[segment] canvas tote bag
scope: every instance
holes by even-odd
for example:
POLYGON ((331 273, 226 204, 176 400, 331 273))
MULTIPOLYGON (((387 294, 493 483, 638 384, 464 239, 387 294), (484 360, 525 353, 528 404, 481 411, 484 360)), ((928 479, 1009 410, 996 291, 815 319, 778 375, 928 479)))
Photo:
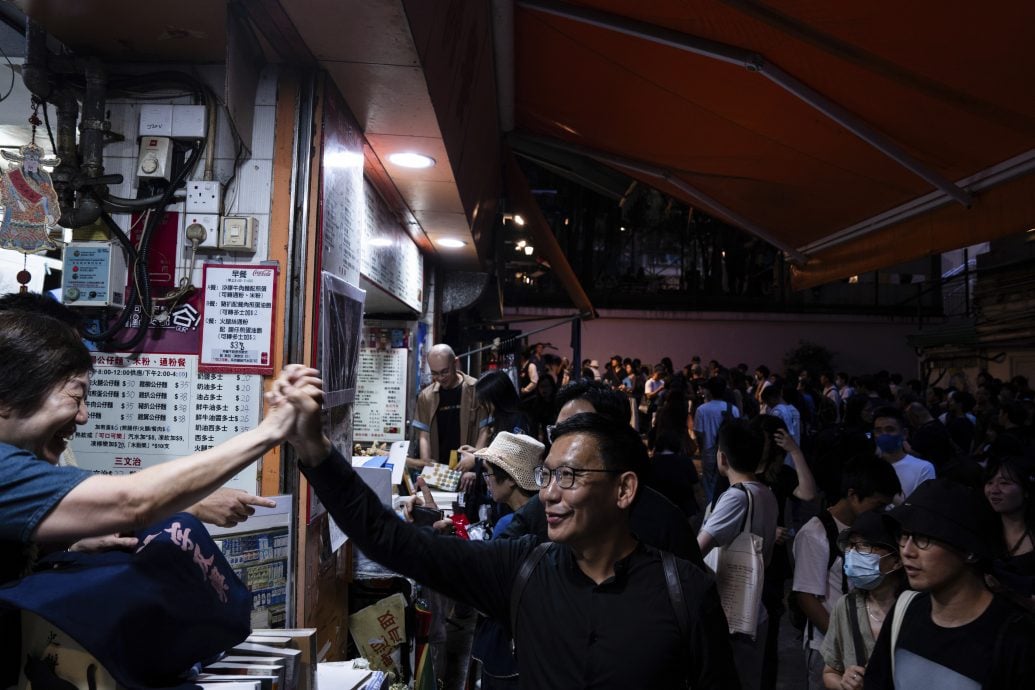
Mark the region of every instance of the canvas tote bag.
POLYGON ((715 573, 719 594, 731 634, 741 633, 755 640, 759 619, 759 609, 762 595, 764 576, 763 538, 750 531, 753 514, 753 493, 740 483, 730 488, 745 491, 748 505, 738 536, 727 546, 714 547, 704 561, 715 573))

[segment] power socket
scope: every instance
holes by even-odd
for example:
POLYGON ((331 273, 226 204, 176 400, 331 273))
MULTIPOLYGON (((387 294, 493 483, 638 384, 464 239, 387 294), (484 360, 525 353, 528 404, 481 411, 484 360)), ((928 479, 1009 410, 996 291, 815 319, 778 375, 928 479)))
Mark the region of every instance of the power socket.
POLYGON ((249 252, 255 252, 255 217, 227 216, 222 220, 222 229, 219 240, 219 248, 230 251, 249 252))
POLYGON ((200 233, 197 227, 191 226, 198 226, 204 230, 206 236, 198 244, 198 249, 219 249, 219 214, 206 214, 186 213, 184 221, 186 243, 189 247, 192 243, 192 236, 200 233))
POLYGON ((222 193, 220 181, 209 181, 193 180, 187 182, 186 213, 191 214, 221 214, 222 193))

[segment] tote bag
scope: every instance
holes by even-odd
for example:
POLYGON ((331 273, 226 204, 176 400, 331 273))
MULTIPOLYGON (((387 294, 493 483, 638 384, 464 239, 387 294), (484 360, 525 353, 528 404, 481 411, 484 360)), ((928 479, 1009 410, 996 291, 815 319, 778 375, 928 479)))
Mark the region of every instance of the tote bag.
MULTIPOLYGON (((0 604, 32 612, 71 638, 102 665, 122 688, 169 688, 184 685, 192 665, 208 661, 249 636, 252 597, 203 526, 194 516, 183 512, 137 533, 139 544, 135 552, 115 551, 95 553, 63 552, 48 556, 39 562, 35 573, 0 588, 0 604)), ((34 651, 25 647, 22 654, 34 651)))
POLYGON ((762 595, 764 576, 763 538, 750 531, 753 514, 753 496, 750 490, 739 484, 731 488, 738 488, 746 493, 748 505, 738 536, 727 546, 714 547, 705 558, 705 562, 715 573, 718 591, 731 634, 741 633, 755 640, 759 618, 759 609, 762 595))

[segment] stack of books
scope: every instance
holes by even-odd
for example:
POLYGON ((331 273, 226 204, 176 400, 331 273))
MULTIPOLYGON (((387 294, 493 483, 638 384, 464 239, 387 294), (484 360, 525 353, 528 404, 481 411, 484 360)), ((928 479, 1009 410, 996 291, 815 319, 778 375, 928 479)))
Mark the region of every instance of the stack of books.
POLYGON ((317 649, 315 628, 300 629, 278 629, 256 630, 245 641, 231 649, 221 659, 202 668, 201 674, 193 681, 207 690, 316 690, 317 649))

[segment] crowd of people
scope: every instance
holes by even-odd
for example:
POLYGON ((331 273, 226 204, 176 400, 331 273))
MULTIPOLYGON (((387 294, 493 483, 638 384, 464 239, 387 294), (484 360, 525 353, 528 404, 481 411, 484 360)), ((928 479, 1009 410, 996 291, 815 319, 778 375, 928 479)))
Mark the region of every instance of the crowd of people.
MULTIPOLYGON (((478 542, 447 535, 453 520, 418 527, 386 508, 324 434, 320 373, 297 364, 285 367, 266 396, 267 412, 259 426, 209 450, 124 477, 97 475, 61 463, 69 438, 86 419, 91 360, 65 310, 24 297, 0 300, 0 445, 5 469, 0 482, 0 545, 4 553, 4 586, 26 574, 45 551, 140 548, 132 532, 185 509, 211 522, 232 524, 265 499, 213 491, 243 466, 280 442, 293 445, 301 470, 334 519, 365 554, 436 592, 439 608, 469 619, 482 688, 771 688, 780 662, 776 642, 781 624, 800 627, 808 688, 1035 688, 1033 393, 1022 376, 1003 383, 983 371, 973 385, 958 376, 944 390, 887 374, 854 377, 830 372, 784 372, 694 360, 680 371, 667 358, 652 366, 614 356, 602 371, 591 359, 576 373, 557 356, 532 349, 519 371, 467 376, 449 345, 434 345, 427 355, 433 383, 421 392, 414 417, 413 469, 457 454, 466 494, 462 507, 488 538, 478 542)), ((464 653, 437 668, 447 687, 462 687, 469 675, 464 653)), ((7 685, 22 665, 15 645, 8 645, 0 667, 7 685)), ((410 497, 405 512, 434 507, 429 493, 410 497)), ((6 610, 0 625, 14 637, 18 619, 6 610)))
MULTIPOLYGON (((500 415, 505 424, 494 424, 495 402, 481 395, 492 438, 502 431, 545 444, 548 458, 555 426, 574 399, 593 399, 587 410, 628 426, 650 451, 640 486, 678 509, 699 547, 678 554, 700 564, 701 553, 728 546, 745 530, 758 536, 765 571, 756 630, 729 635, 741 687, 775 688, 779 663, 777 640, 781 624, 800 628, 808 688, 915 687, 1017 687, 1035 671, 1028 656, 1035 648, 1032 598, 1035 594, 1035 500, 1034 394, 1022 375, 1003 383, 982 370, 972 383, 957 374, 944 388, 886 372, 859 376, 834 371, 772 371, 766 366, 729 366, 695 357, 680 370, 667 357, 653 365, 615 355, 603 366, 588 358, 577 371, 538 344, 521 356, 515 386, 504 371, 487 372, 475 386, 510 391, 500 415), (939 679, 933 686, 916 679, 939 679), (902 593, 920 592, 915 601, 902 593)), ((463 447, 470 498, 492 502, 493 493, 477 485, 479 450, 463 447)), ((516 665, 511 664, 513 686, 484 674, 482 687, 517 687, 516 665)), ((635 536, 659 548, 675 550, 672 545, 634 528, 635 536)), ((508 510, 497 505, 480 515, 490 524, 508 510)), ((539 507, 538 496, 518 516, 539 507)))

